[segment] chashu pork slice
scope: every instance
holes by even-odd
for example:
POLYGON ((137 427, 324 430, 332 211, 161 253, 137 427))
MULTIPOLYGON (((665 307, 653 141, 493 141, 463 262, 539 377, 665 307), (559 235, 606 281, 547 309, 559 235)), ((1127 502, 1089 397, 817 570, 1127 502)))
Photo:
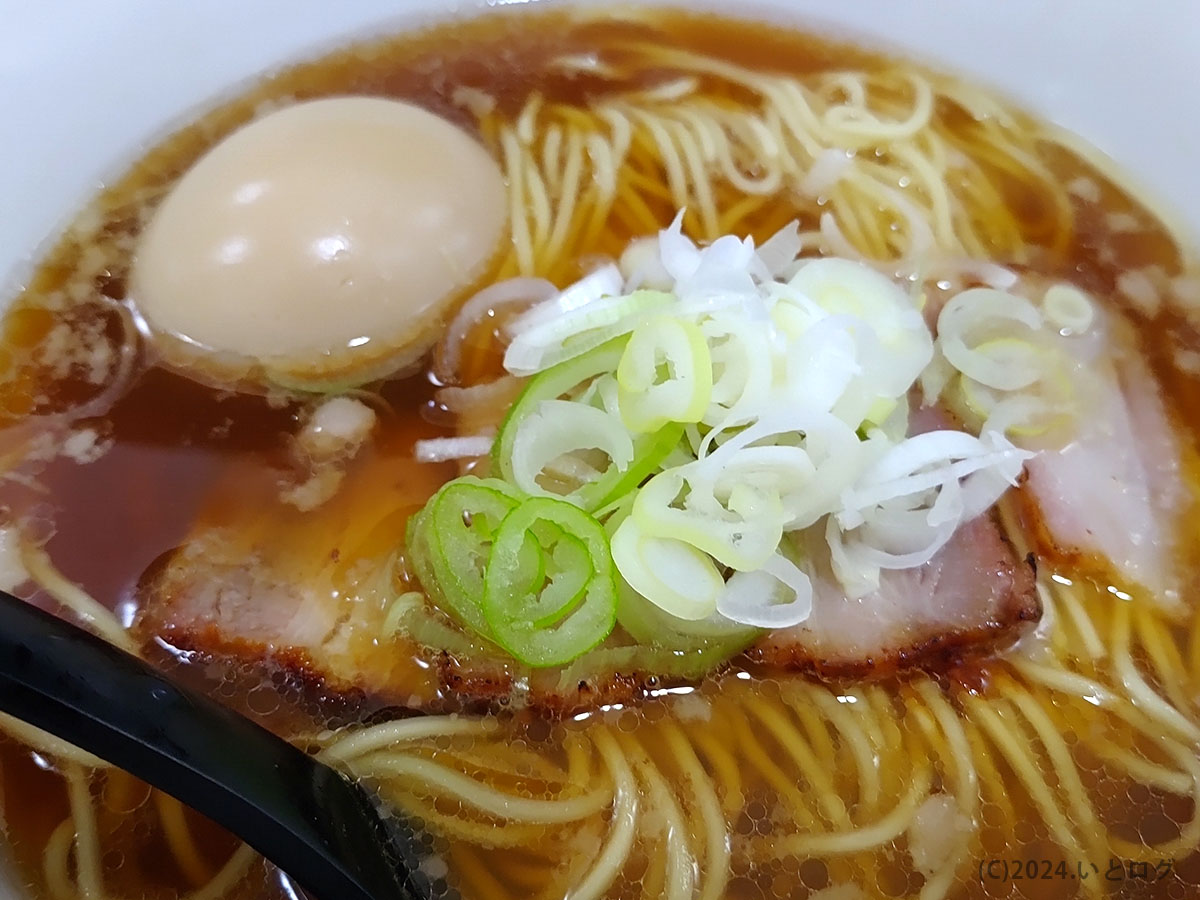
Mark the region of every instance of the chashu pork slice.
POLYGON ((909 668, 935 670, 947 667, 965 655, 974 655, 1010 644, 1042 616, 1032 561, 1020 558, 1001 531, 994 514, 986 514, 960 526, 950 541, 924 567, 881 571, 879 589, 861 598, 849 598, 831 572, 827 546, 816 536, 805 541, 814 593, 812 615, 800 625, 768 633, 748 651, 749 658, 773 667, 803 671, 829 677, 878 677, 909 668))
MULTIPOLYGON (((633 647, 620 631, 568 668, 530 671, 486 647, 463 648, 462 636, 439 648, 385 629, 389 605, 397 594, 388 577, 389 559, 385 554, 357 558, 336 545, 319 557, 282 552, 280 543, 297 537, 275 529, 248 545, 245 534, 219 528, 195 538, 160 562, 143 580, 136 630, 146 646, 186 653, 211 667, 258 668, 275 679, 315 691, 318 700, 439 711, 495 705, 526 706, 561 716, 641 699, 656 690, 691 679, 687 659, 666 658, 633 647)), ((1031 564, 1018 557, 991 516, 983 516, 964 526, 940 554, 919 570, 883 573, 879 592, 860 600, 847 599, 823 562, 814 568, 814 614, 804 625, 768 634, 749 650, 745 662, 772 670, 800 671, 834 677, 878 677, 911 667, 937 671, 1015 640, 1040 614, 1031 564)), ((439 625, 436 613, 424 620, 435 630, 439 625)), ((382 531, 398 535, 402 530, 391 524, 382 531)), ((819 558, 822 542, 814 542, 813 555, 819 558)))
POLYGON ((1157 382, 1126 323, 1111 314, 1097 326, 1095 338, 1072 344, 1076 359, 1074 378, 1080 394, 1080 414, 1073 420, 1071 438, 1061 447, 1044 450, 1026 464, 1028 477, 1019 494, 1025 526, 1034 539, 1039 556, 1050 563, 1086 572, 1129 593, 1145 592, 1166 607, 1180 606, 1182 574, 1178 562, 1178 536, 1181 517, 1193 502, 1183 474, 1182 449, 1157 382))

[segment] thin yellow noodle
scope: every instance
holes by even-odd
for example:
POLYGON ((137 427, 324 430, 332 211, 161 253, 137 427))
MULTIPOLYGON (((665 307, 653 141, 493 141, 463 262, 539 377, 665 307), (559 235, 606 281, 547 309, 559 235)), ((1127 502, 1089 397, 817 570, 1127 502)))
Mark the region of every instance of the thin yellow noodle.
MULTIPOLYGON (((861 691, 867 705, 862 711, 865 714, 870 713, 877 724, 883 742, 877 746, 881 755, 901 754, 906 751, 906 741, 894 707, 886 692, 877 685, 868 685, 861 691)), ((908 773, 899 770, 894 766, 883 771, 885 792, 890 792, 890 796, 898 796, 908 784, 908 773), (888 774, 892 783, 888 784, 888 774)))
POLYGON ((691 744, 676 722, 667 721, 662 727, 666 742, 681 770, 704 826, 704 877, 697 900, 718 900, 724 895, 729 876, 730 852, 730 840, 727 825, 712 782, 702 768, 691 744))
POLYGON ((100 900, 104 897, 103 875, 98 832, 95 817, 95 811, 86 772, 79 766, 70 763, 65 769, 72 819, 75 831, 74 838, 77 882, 80 896, 84 900, 100 900))
POLYGON ((616 202, 613 207, 611 214, 614 225, 624 232, 636 236, 654 234, 658 228, 654 214, 636 193, 634 188, 623 184, 616 202))
POLYGON ((522 144, 527 145, 531 144, 535 137, 534 128, 539 115, 543 108, 545 99, 541 93, 535 91, 529 97, 518 116, 514 126, 515 134, 522 144))
POLYGON ((783 137, 774 135, 753 117, 730 115, 723 124, 710 120, 707 124, 702 113, 689 113, 694 128, 705 128, 714 149, 714 158, 719 172, 730 184, 744 195, 761 197, 775 193, 782 187, 784 170, 778 159, 778 149, 783 137), (741 144, 756 145, 746 154, 763 173, 756 177, 747 173, 736 159, 730 136, 738 138, 741 144), (773 144, 776 152, 770 152, 773 144))
POLYGON ((65 578, 53 564, 45 550, 22 539, 18 543, 22 565, 34 581, 58 603, 70 610, 91 630, 112 644, 134 655, 139 655, 132 639, 114 614, 77 585, 65 578))
POLYGON ((112 767, 103 771, 104 776, 101 793, 100 804, 103 809, 120 814, 127 814, 140 807, 150 798, 152 790, 147 784, 136 779, 122 769, 112 767))
POLYGON ((1193 687, 1200 685, 1200 605, 1193 612, 1191 626, 1189 632, 1187 649, 1190 669, 1190 676, 1193 687))
POLYGON ((1044 749, 1057 778, 1059 790, 1070 809, 1072 823, 1078 828, 1092 860, 1102 858, 1105 853, 1105 830, 1097 818, 1095 809, 1089 800, 1070 750, 1040 703, 1011 680, 1006 679, 997 687, 1011 702, 1033 729, 1044 749))
POLYGON ((646 100, 657 103, 675 103, 690 95, 695 94, 698 87, 698 80, 693 76, 683 76, 667 82, 643 89, 640 93, 646 100))
POLYGON ((768 198, 749 195, 740 199, 730 206, 725 207, 718 226, 722 233, 738 233, 744 230, 740 225, 743 220, 759 212, 768 202, 768 198))
POLYGON ((637 188, 638 192, 647 202, 656 200, 672 209, 677 209, 671 187, 663 182, 663 161, 659 158, 657 148, 651 135, 639 128, 633 132, 634 138, 626 162, 626 166, 621 176, 637 188))
POLYGON ((534 271, 534 261, 533 240, 529 221, 525 194, 523 156, 517 137, 511 128, 505 127, 500 131, 500 142, 509 189, 509 220, 511 224, 513 244, 518 271, 531 275, 534 271))
POLYGON ((960 721, 971 749, 971 758, 977 771, 981 790, 980 795, 982 801, 992 803, 999 811, 1002 820, 998 823, 982 823, 988 828, 1010 833, 1011 826, 1018 820, 1004 780, 986 743, 986 738, 974 722, 964 717, 960 721))
POLYGON ((453 769, 427 760, 383 752, 356 759, 350 766, 358 776, 372 778, 416 779, 438 793, 453 796, 484 813, 503 819, 543 823, 563 823, 577 820, 593 814, 608 805, 611 794, 606 788, 593 788, 582 794, 568 798, 547 800, 514 796, 495 789, 453 769))
POLYGON ((689 173, 692 190, 690 198, 694 200, 696 209, 702 224, 702 235, 709 240, 718 238, 718 215, 712 194, 712 187, 706 169, 702 151, 690 129, 684 123, 671 123, 665 130, 668 135, 673 135, 679 148, 682 161, 689 173))
POLYGON ((1185 697, 1184 684, 1186 679, 1185 668, 1177 646, 1167 634, 1157 606, 1146 603, 1139 603, 1133 612, 1135 629, 1141 646, 1155 671, 1158 681, 1170 702, 1180 711, 1190 709, 1195 705, 1185 697))
POLYGON ((557 786, 569 786, 575 783, 566 772, 535 750, 523 749, 500 743, 489 743, 481 747, 474 747, 446 752, 436 751, 428 758, 451 764, 454 768, 489 773, 497 783, 519 783, 528 787, 539 785, 546 787, 557 786))
POLYGON ((227 894, 248 875, 251 869, 260 858, 257 852, 247 844, 242 844, 233 852, 228 860, 209 882, 197 890, 186 895, 184 900, 217 900, 227 894))
POLYGON ((449 851, 451 857, 452 869, 460 880, 469 888, 465 895, 478 900, 513 900, 512 896, 492 871, 473 850, 462 844, 452 844, 449 851))
MULTIPOLYGON (((576 240, 577 245, 583 247, 594 246, 598 244, 611 244, 610 255, 616 257, 623 248, 618 245, 618 235, 611 230, 605 235, 605 228, 614 210, 614 195, 598 196, 596 191, 592 191, 590 202, 582 205, 592 207, 586 223, 576 240)), ((640 230, 633 230, 634 235, 640 234, 640 230)), ((646 232, 654 232, 653 227, 646 232)), ((614 190, 619 190, 619 184, 614 190)))
POLYGON ((900 145, 890 150, 894 155, 905 162, 913 177, 921 182, 931 206, 931 227, 941 246, 951 247, 958 243, 950 210, 950 200, 945 184, 945 174, 934 169, 926 153, 911 147, 900 145))
POLYGON ((973 148, 975 158, 985 160, 1006 173, 1015 181, 1027 185, 1033 180, 1048 190, 1038 190, 1037 197, 1051 200, 1052 207, 1046 210, 1051 220, 1039 224, 1053 237, 1048 249, 1056 253, 1062 253, 1070 237, 1071 228, 1066 223, 1073 221, 1073 212, 1064 191, 1054 189, 1055 181, 1051 172, 1031 153, 1026 152, 1011 141, 998 140, 993 143, 984 143, 973 148))
POLYGON ((672 202, 676 208, 683 208, 688 205, 689 195, 683 161, 663 122, 650 113, 640 110, 633 110, 630 117, 644 129, 656 151, 657 161, 663 166, 672 202))
POLYGON ((1110 765, 1125 769, 1136 781, 1169 793, 1180 795, 1189 795, 1194 787, 1192 778, 1184 772, 1176 771, 1146 759, 1138 752, 1129 750, 1104 737, 1091 737, 1088 743, 1088 749, 1110 765))
POLYGON ((840 696, 847 698, 845 705, 847 709, 859 722, 871 743, 876 750, 885 746, 886 742, 879 719, 874 710, 869 707, 867 697, 860 686, 842 689, 840 696))
POLYGON ((918 267, 930 253, 935 252, 937 241, 928 223, 909 197, 892 187, 883 184, 877 192, 901 217, 906 226, 905 231, 909 244, 898 253, 898 258, 907 260, 912 267, 918 267))
POLYGON ((70 854, 74 843, 75 825, 72 817, 67 817, 54 829, 43 850, 43 878, 54 900, 77 900, 80 895, 76 885, 70 880, 70 854))
POLYGON ((977 811, 979 798, 978 777, 970 744, 959 719, 942 690, 929 679, 923 678, 916 682, 914 689, 921 697, 939 725, 950 749, 949 759, 953 764, 956 774, 956 796, 962 810, 967 817, 973 820, 977 811))
POLYGON ((799 731, 788 721, 777 706, 757 697, 750 697, 744 705, 762 722, 786 752, 786 756, 795 764, 805 782, 816 793, 819 804, 825 815, 835 826, 846 828, 851 824, 844 802, 836 790, 827 772, 817 759, 799 731))
POLYGON ((662 900, 663 893, 666 885, 667 867, 666 853, 662 852, 658 841, 644 843, 643 852, 646 857, 646 868, 642 878, 642 886, 641 895, 648 900, 662 900))
POLYGON ((546 173, 546 183, 552 194, 561 195, 562 181, 561 153, 563 132, 560 123, 551 123, 546 126, 542 140, 541 161, 542 170, 546 173))
POLYGON ((1153 733, 1152 719, 1134 703, 1132 698, 1124 699, 1108 688, 1078 673, 1046 666, 1027 659, 1015 658, 1011 661, 1015 669, 1028 679, 1070 696, 1086 698, 1093 706, 1105 708, 1129 724, 1136 730, 1149 734, 1153 733))
POLYGON ((885 241, 868 229, 877 224, 878 216, 872 216, 872 221, 870 225, 864 223, 858 213, 862 205, 858 195, 868 185, 867 181, 852 181, 843 177, 832 190, 830 204, 832 215, 838 226, 839 231, 854 248, 863 256, 873 259, 887 259, 890 255, 885 241))
POLYGON ((812 110, 800 86, 790 82, 774 83, 766 81, 748 85, 770 102, 778 114, 786 141, 789 134, 800 146, 789 148, 796 159, 811 161, 829 144, 815 138, 814 134, 822 128, 821 123, 812 110))
POLYGON ((568 140, 566 168, 563 177, 563 191, 558 210, 544 253, 545 257, 551 260, 559 258, 566 239, 580 190, 580 184, 583 173, 584 141, 579 133, 573 130, 568 140))
MULTIPOLYGON (((561 118, 565 126, 579 128, 594 128, 597 110, 592 107, 581 108, 568 104, 556 104, 549 108, 555 116, 561 118)), ((615 131, 619 130, 619 123, 611 121, 602 116, 601 118, 615 131)))
POLYGON ((407 813, 433 827, 438 833, 483 847, 514 848, 529 846, 546 834, 546 826, 539 823, 480 821, 467 817, 461 813, 445 813, 440 810, 424 796, 402 789, 385 786, 383 790, 388 800, 407 813))
MULTIPOLYGON (((842 224, 862 222, 864 240, 873 239, 858 246, 874 259, 904 259, 915 263, 920 261, 917 257, 917 243, 927 244, 926 252, 936 244, 928 224, 908 199, 886 182, 895 180, 895 176, 885 171, 879 172, 875 166, 867 164, 863 167, 870 173, 871 177, 845 182, 859 195, 841 206, 842 224), (862 215, 863 209, 879 209, 879 215, 862 215), (919 241, 918 229, 926 232, 924 241, 919 241), (902 222, 906 227, 900 228, 902 222)), ((946 248, 953 253, 961 251, 958 244, 946 248)))
POLYGON ((1030 756, 1027 736, 998 711, 999 702, 989 702, 974 696, 967 696, 964 701, 968 714, 987 733, 1018 779, 1039 812, 1043 822, 1048 826, 1054 839, 1065 852, 1077 859, 1086 859, 1084 851, 1076 835, 1034 759, 1030 756))
POLYGON ((328 763, 342 762, 398 744, 437 737, 449 737, 465 735, 483 735, 495 730, 495 725, 487 720, 457 716, 417 716, 383 723, 342 735, 320 753, 319 758, 328 763))
POLYGON ((970 255, 983 258, 1008 256, 1017 262, 1024 262, 1027 255, 1020 225, 995 186, 989 179, 977 170, 973 170, 963 178, 961 186, 963 197, 977 212, 973 217, 965 208, 960 224, 961 237, 970 255), (986 221, 992 245, 985 241, 984 236, 979 234, 976 227, 982 221, 986 221))
POLYGON ((603 203, 610 203, 616 193, 618 180, 618 169, 623 160, 623 155, 619 155, 610 137, 574 130, 573 133, 583 134, 584 147, 593 174, 590 187, 597 192, 599 200, 603 203))
MULTIPOLYGON (((844 94, 846 98, 845 105, 865 108, 867 104, 866 91, 861 78, 855 76, 848 72, 838 72, 832 74, 826 81, 825 87, 834 89, 844 94)), ((838 102, 835 97, 831 102, 838 102)))
POLYGON ((694 891, 697 865, 690 843, 683 813, 665 778, 646 753, 633 734, 623 733, 618 735, 618 740, 624 749, 645 789, 644 796, 655 817, 642 817, 642 828, 650 828, 651 821, 662 823, 655 829, 661 832, 666 848, 666 883, 663 900, 690 900, 694 891))
POLYGON ((1200 761, 1196 757, 1194 748, 1188 748, 1172 742, 1173 746, 1169 751, 1180 765, 1190 770, 1193 783, 1190 793, 1192 802, 1191 818, 1181 826, 1179 835, 1172 840, 1152 845, 1131 842, 1115 837, 1110 838, 1113 850, 1128 858, 1151 860, 1182 854, 1192 854, 1200 844, 1200 761))
POLYGON ((647 198, 651 200, 656 199, 652 192, 645 192, 646 178, 634 169, 628 169, 622 174, 626 189, 618 195, 618 203, 614 204, 614 213, 627 211, 634 225, 628 229, 633 234, 653 234, 665 225, 647 203, 647 198))
POLYGON ((638 809, 639 804, 637 788, 632 771, 617 741, 606 728, 598 728, 592 738, 608 770, 614 789, 609 835, 600 853, 587 873, 570 892, 570 900, 597 900, 605 894, 628 859, 636 834, 639 816, 638 809))
POLYGON ((819 820, 815 812, 809 807, 806 794, 798 787, 794 780, 786 775, 773 760, 761 743, 749 723, 739 711, 731 711, 730 716, 738 742, 747 763, 754 768, 786 804, 788 810, 802 828, 810 829, 819 828, 819 820))
MULTIPOLYGON (((881 787, 876 756, 866 732, 854 716, 845 708, 846 704, 838 702, 828 689, 816 685, 804 684, 802 687, 808 701, 816 704, 837 729, 841 737, 843 746, 849 749, 859 775, 859 787, 858 800, 866 813, 877 809, 880 799, 881 787)), ((785 693, 784 699, 794 710, 800 706, 799 698, 791 698, 785 693)))
POLYGON ((954 797, 961 814, 970 825, 970 832, 961 834, 954 851, 940 868, 927 878, 921 889, 920 900, 939 900, 947 895, 978 832, 976 817, 978 798, 977 778, 966 737, 940 689, 926 678, 921 678, 911 685, 912 694, 910 712, 916 714, 918 723, 935 754, 941 758, 943 767, 952 767, 955 776, 954 797))
POLYGON ((927 131, 917 137, 917 142, 920 149, 929 162, 935 172, 939 173, 943 180, 946 180, 949 163, 949 155, 947 151, 947 144, 941 139, 936 124, 927 131))
POLYGON ((87 752, 6 713, 0 712, 0 728, 22 743, 40 753, 56 760, 74 764, 86 769, 101 770, 111 768, 110 764, 87 752))
POLYGON ((827 718, 821 715, 819 710, 813 706, 800 704, 788 704, 792 712, 801 723, 808 745, 816 755, 818 764, 828 771, 835 772, 839 759, 839 755, 830 732, 830 724, 827 718))
POLYGON ((489 865, 493 866, 503 877, 504 882, 511 887, 520 888, 525 895, 531 895, 546 881, 549 874, 545 858, 540 858, 525 851, 521 848, 516 848, 508 852, 493 854, 489 857, 489 865))
POLYGON ((534 250, 534 271, 542 271, 539 263, 545 261, 545 250, 551 227, 551 202, 545 182, 531 154, 526 148, 521 153, 521 163, 523 169, 527 203, 532 215, 533 224, 532 233, 532 242, 534 250))
POLYGON ((732 816, 742 809, 745 799, 742 787, 742 779, 740 767, 730 750, 709 731, 707 724, 688 727, 688 735, 694 745, 706 759, 710 768, 714 771, 723 809, 727 816, 732 816))
POLYGON ((210 878, 212 873, 195 842, 189 826, 186 820, 183 806, 178 800, 156 789, 153 796, 163 835, 176 862, 183 874, 194 887, 205 884, 210 878))
POLYGON ((857 113, 850 107, 838 105, 826 111, 824 122, 831 143, 850 146, 865 140, 875 143, 908 140, 928 124, 933 110, 933 91, 927 80, 911 73, 908 78, 914 90, 913 106, 909 115, 905 119, 886 121, 872 115, 857 113))
POLYGON ((592 756, 591 747, 579 734, 569 733, 564 740, 564 744, 567 756, 567 779, 572 784, 579 785, 589 783, 592 778, 592 756))
POLYGON ((839 832, 793 834, 774 838, 768 854, 775 857, 794 854, 799 857, 847 855, 887 844, 904 832, 911 824, 916 811, 928 794, 932 784, 933 772, 928 760, 914 753, 910 758, 913 767, 908 776, 907 788, 893 809, 870 824, 839 832))
POLYGON ((702 165, 702 169, 708 169, 718 159, 718 146, 725 140, 718 118, 704 106, 692 106, 681 104, 676 104, 663 111, 689 134, 696 146, 698 160, 702 165))
POLYGON ((1130 604, 1135 601, 1114 600, 1115 607, 1113 619, 1112 650, 1112 664, 1117 675, 1131 698, 1141 711, 1192 745, 1200 744, 1200 727, 1188 719, 1153 690, 1138 670, 1129 652, 1131 617, 1130 604))
POLYGON ((1086 613, 1076 592, 1057 584, 1051 590, 1057 605, 1067 614, 1078 633, 1084 648, 1089 658, 1095 662, 1108 658, 1108 650, 1098 633, 1092 620, 1086 613))

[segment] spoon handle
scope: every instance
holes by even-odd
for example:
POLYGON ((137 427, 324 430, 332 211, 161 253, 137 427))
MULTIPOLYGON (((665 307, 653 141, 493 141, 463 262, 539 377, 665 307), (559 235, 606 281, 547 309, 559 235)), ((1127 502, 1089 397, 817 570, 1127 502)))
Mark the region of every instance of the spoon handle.
POLYGON ((167 793, 236 834, 286 872, 307 891, 323 900, 411 900, 443 894, 416 871, 417 837, 400 821, 385 822, 363 789, 255 723, 200 694, 176 685, 142 660, 7 593, 0 591, 0 709, 114 764, 167 793))

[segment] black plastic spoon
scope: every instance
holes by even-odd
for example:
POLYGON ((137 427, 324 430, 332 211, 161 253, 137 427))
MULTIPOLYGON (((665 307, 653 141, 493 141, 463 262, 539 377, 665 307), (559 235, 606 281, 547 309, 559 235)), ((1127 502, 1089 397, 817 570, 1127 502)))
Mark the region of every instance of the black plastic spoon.
POLYGON ((167 793, 238 835, 319 900, 426 900, 451 894, 444 883, 433 882, 417 869, 421 842, 403 820, 382 813, 364 789, 251 721, 197 693, 177 685, 138 658, 5 592, 0 591, 0 709, 114 764, 167 793))

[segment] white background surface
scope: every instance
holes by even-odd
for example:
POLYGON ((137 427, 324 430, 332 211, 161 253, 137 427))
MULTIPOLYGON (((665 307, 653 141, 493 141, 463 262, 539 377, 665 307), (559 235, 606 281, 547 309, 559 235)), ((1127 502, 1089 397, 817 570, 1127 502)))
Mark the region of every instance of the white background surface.
MULTIPOLYGON (((159 0, 45 0, 30 4, 0 3, 0 287, 10 292, 27 270, 33 253, 102 182, 188 113, 256 73, 379 25, 468 12, 485 4, 469 0, 203 0, 176 3, 159 0)), ((1200 3, 1193 0, 815 0, 757 0, 756 9, 787 20, 821 22, 893 45, 1000 87, 1044 115, 1084 135, 1130 170, 1151 196, 1164 200, 1200 234, 1200 96, 1200 3)))

